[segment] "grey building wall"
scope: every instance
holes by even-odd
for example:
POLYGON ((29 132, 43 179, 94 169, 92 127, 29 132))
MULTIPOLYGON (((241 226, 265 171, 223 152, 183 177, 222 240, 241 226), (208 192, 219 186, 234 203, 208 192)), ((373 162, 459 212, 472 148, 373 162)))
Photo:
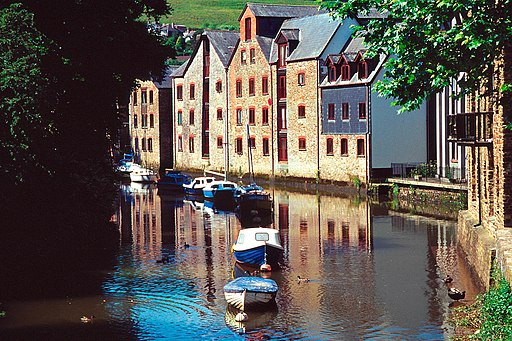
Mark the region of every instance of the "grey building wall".
POLYGON ((367 102, 366 97, 366 86, 354 86, 352 87, 324 88, 322 90, 322 104, 321 109, 322 115, 321 130, 322 134, 365 134, 367 131, 367 120, 359 120, 359 102, 367 102), (342 103, 349 103, 349 120, 341 120, 342 108, 342 103), (329 103, 335 103, 335 120, 333 121, 328 120, 328 107, 329 103))

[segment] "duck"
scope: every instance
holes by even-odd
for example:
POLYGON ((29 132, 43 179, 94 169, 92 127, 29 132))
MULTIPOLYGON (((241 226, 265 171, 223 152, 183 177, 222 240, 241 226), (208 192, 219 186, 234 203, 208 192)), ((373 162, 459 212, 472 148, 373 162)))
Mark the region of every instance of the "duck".
POLYGON ((248 315, 242 310, 240 311, 239 311, 235 317, 235 321, 239 322, 243 322, 248 320, 248 315))
POLYGON ((444 282, 445 284, 449 284, 453 282, 453 278, 449 275, 448 274, 444 280, 444 282))
POLYGON ((85 315, 81 317, 81 322, 83 323, 87 323, 92 322, 95 317, 94 315, 89 316, 85 316, 85 315))
POLYGON ((308 282, 311 281, 307 278, 302 278, 299 276, 297 276, 299 282, 308 282))
POLYGON ((460 291, 459 289, 453 288, 449 288, 448 291, 448 296, 452 299, 457 301, 465 298, 465 291, 460 291))
POLYGON ((185 242, 184 247, 186 249, 187 249, 191 246, 189 244, 185 242))

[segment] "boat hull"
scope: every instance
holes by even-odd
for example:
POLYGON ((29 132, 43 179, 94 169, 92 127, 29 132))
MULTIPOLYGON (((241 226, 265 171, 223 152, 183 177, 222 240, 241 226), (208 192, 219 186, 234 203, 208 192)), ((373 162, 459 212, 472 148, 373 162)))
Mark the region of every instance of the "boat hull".
POLYGON ((157 181, 157 177, 156 174, 149 174, 133 172, 131 173, 130 174, 130 180, 133 182, 137 182, 152 183, 157 181))
POLYGON ((240 277, 225 285, 224 288, 224 293, 227 303, 238 309, 243 310, 265 306, 275 302, 275 299, 278 289, 276 282, 270 279, 265 279, 257 277, 240 277))
POLYGON ((274 267, 278 266, 282 258, 283 250, 280 249, 267 244, 267 245, 260 246, 253 248, 245 250, 233 251, 234 256, 237 262, 244 264, 251 265, 260 266, 264 264, 269 264, 274 267))

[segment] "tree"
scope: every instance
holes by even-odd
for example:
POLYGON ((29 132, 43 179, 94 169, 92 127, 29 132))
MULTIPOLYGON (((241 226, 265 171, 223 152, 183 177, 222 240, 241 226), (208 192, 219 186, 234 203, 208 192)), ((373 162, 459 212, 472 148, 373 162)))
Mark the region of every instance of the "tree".
POLYGON ((173 53, 171 49, 164 46, 161 36, 148 30, 146 23, 149 18, 155 20, 171 11, 165 0, 56 0, 51 2, 40 0, 0 1, 0 150, 1 216, 0 233, 12 236, 1 240, 15 244, 16 238, 26 244, 28 235, 35 241, 40 237, 73 247, 73 241, 86 245, 107 239, 105 235, 116 231, 115 227, 106 225, 114 210, 114 201, 117 192, 109 150, 120 126, 117 105, 128 104, 130 91, 136 86, 136 79, 156 79, 163 74, 164 61, 173 53))
MULTIPOLYGON (((510 91, 510 85, 503 84, 500 89, 495 89, 491 82, 496 72, 495 63, 502 55, 505 49, 512 47, 512 0, 506 0, 421 0, 417 1, 397 0, 337 0, 335 1, 321 1, 321 7, 328 9, 335 16, 343 18, 360 15, 379 14, 376 18, 369 20, 366 26, 355 27, 357 31, 364 31, 365 39, 370 55, 382 53, 391 56, 386 65, 385 79, 376 86, 381 95, 396 98, 395 104, 403 106, 401 112, 418 108, 424 99, 449 85, 451 80, 458 78, 465 94, 485 87, 495 94, 500 91, 510 91)), ((509 75, 511 70, 505 70, 509 75)))

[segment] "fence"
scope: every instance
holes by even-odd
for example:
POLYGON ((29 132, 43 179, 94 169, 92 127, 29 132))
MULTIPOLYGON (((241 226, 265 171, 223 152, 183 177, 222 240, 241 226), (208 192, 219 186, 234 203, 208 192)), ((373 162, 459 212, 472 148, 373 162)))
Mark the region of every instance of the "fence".
POLYGON ((440 167, 433 163, 391 163, 392 172, 392 176, 396 178, 414 178, 424 180, 436 180, 440 181, 443 179, 447 179, 453 182, 466 182, 466 171, 465 167, 440 167))

